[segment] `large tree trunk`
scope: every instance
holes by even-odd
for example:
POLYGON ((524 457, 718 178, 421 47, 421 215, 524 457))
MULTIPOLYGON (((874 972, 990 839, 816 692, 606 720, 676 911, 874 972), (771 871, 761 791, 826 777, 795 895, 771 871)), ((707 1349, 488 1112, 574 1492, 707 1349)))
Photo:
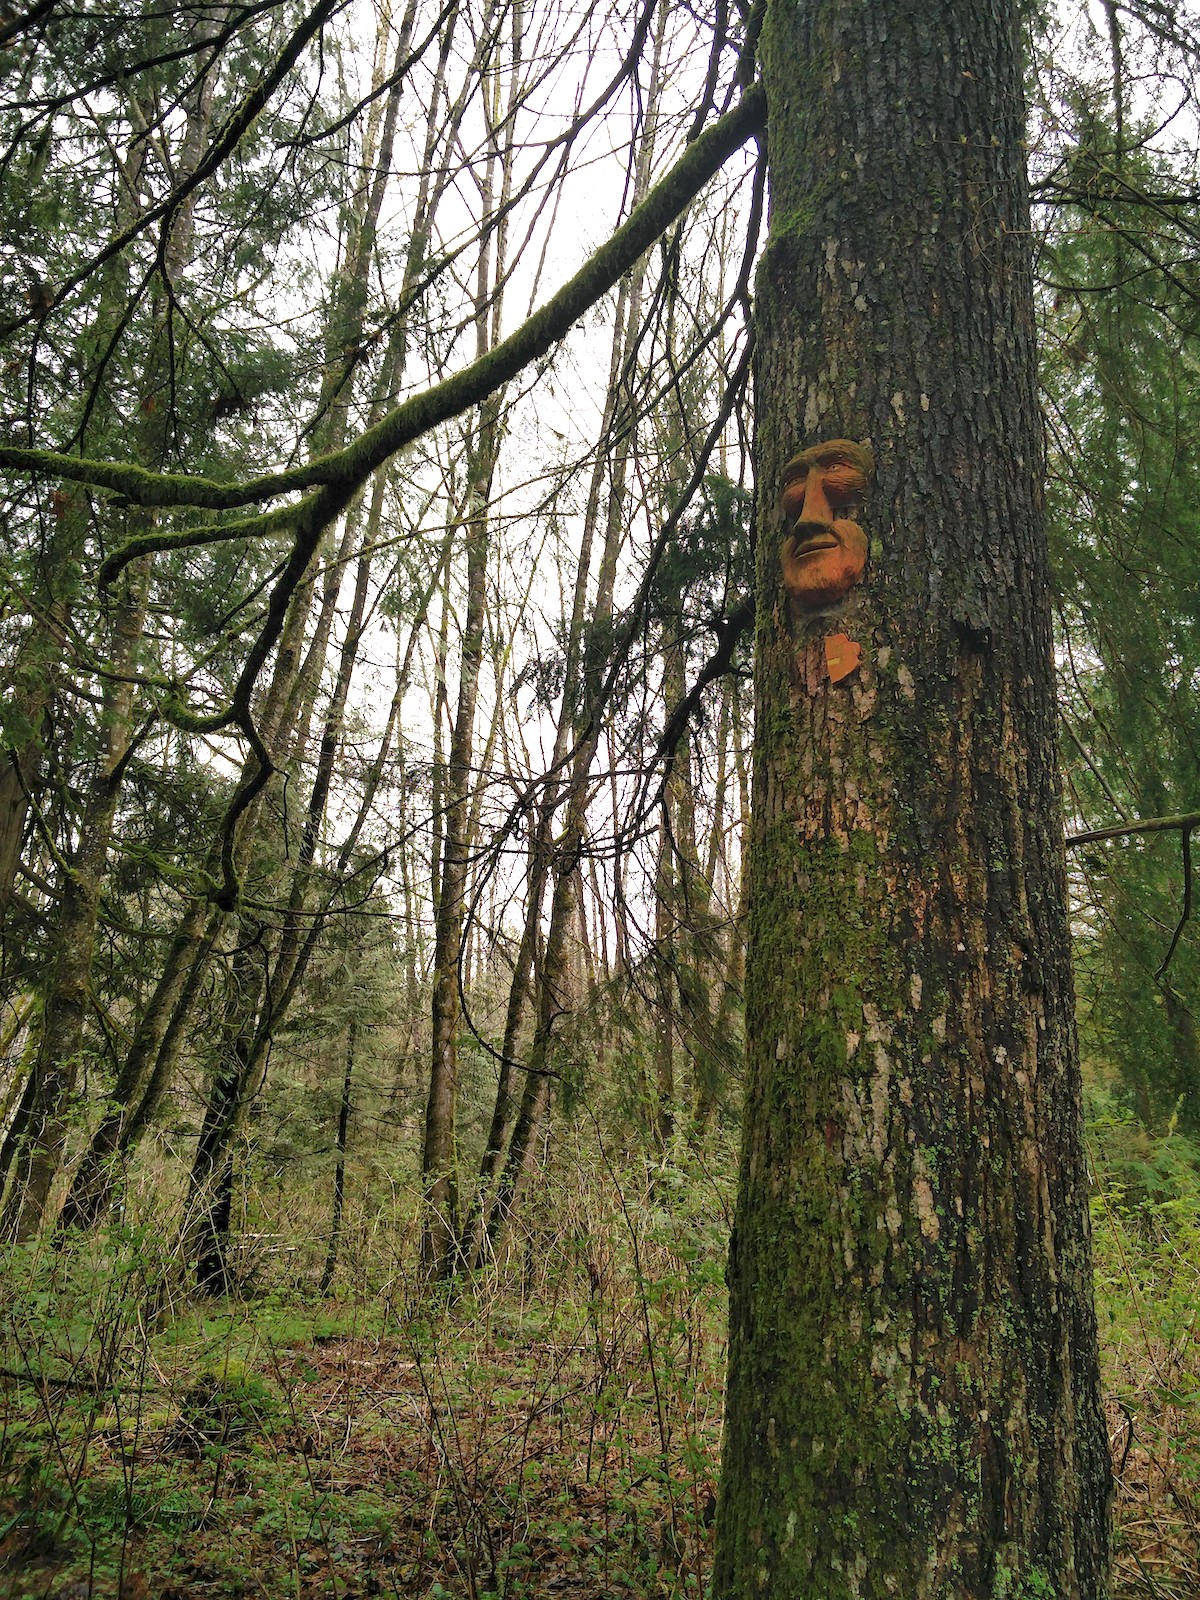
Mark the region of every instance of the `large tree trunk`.
POLYGON ((768 95, 773 217, 758 297, 758 547, 754 801, 749 867, 746 1132, 731 1267, 730 1376, 714 1593, 721 1600, 1034 1596, 1095 1600, 1107 1593, 1108 1454, 1099 1398, 1057 763, 1016 6, 998 1, 930 7, 908 0, 815 0, 802 6, 769 5, 761 50, 768 95), (872 543, 865 581, 823 615, 801 609, 780 584, 783 468, 798 449, 838 437, 871 442, 878 472, 861 517, 872 543), (822 641, 840 631, 862 645, 862 666, 833 682, 822 641))

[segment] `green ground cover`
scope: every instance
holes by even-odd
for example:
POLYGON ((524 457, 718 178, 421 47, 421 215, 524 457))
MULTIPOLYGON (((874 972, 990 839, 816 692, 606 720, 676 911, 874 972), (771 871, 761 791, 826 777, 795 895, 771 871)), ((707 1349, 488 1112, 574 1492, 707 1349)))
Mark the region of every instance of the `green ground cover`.
MULTIPOLYGON (((243 1252, 241 1296, 199 1304, 179 1284, 172 1259, 148 1226, 111 1227, 99 1242, 21 1250, 7 1259, 0 1386, 0 1596, 176 1600, 204 1596, 412 1596, 424 1600, 704 1596, 710 1575, 723 1368, 724 1268, 731 1163, 726 1159, 648 1170, 582 1161, 577 1150, 532 1203, 505 1262, 449 1287, 423 1293, 415 1275, 414 1214, 401 1192, 386 1215, 360 1191, 334 1296, 319 1302, 320 1240, 306 1244, 302 1216, 263 1212, 243 1252)), ((1176 1134, 1151 1142, 1097 1093, 1092 1106, 1098 1304, 1117 1473, 1117 1595, 1186 1600, 1200 1586, 1200 1185, 1194 1148, 1176 1134)))

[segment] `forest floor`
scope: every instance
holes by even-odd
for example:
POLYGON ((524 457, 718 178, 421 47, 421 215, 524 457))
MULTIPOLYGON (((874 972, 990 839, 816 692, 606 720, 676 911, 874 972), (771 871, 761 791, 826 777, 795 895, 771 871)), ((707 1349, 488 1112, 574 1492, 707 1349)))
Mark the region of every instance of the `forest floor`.
MULTIPOLYGON (((347 1234, 336 1297, 316 1300, 319 1253, 262 1232, 245 1246, 246 1294, 204 1305, 175 1294, 169 1261, 136 1230, 109 1233, 104 1248, 30 1249, 8 1261, 9 1300, 0 1317, 0 1595, 6 1600, 190 1600, 201 1597, 411 1597, 415 1600, 528 1600, 558 1595, 588 1600, 704 1596, 710 1579, 724 1358, 722 1281, 728 1196, 691 1175, 633 1203, 628 1194, 545 1205, 528 1223, 518 1259, 434 1299, 413 1296, 411 1226, 390 1233, 377 1214, 347 1234)), ((1148 1151, 1137 1194, 1108 1174, 1096 1202, 1097 1294, 1118 1490, 1116 1595, 1122 1600, 1193 1600, 1200 1591, 1200 1210, 1181 1186, 1178 1151, 1148 1151)))

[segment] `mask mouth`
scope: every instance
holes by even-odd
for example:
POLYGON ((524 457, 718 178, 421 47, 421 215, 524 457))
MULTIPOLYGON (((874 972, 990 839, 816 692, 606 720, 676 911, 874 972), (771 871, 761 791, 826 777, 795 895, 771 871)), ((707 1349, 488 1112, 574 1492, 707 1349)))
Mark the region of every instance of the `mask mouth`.
POLYGON ((840 541, 836 534, 828 531, 809 535, 802 540, 797 540, 796 547, 796 554, 800 556, 825 550, 836 549, 840 546, 840 541))

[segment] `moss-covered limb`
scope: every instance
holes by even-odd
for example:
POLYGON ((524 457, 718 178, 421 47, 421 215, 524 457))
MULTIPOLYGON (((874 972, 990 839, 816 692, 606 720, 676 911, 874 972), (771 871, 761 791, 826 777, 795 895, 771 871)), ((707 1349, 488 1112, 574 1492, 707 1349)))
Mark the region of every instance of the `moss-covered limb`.
MULTIPOLYGON (((160 707, 163 717, 183 732, 212 733, 235 725, 241 727, 255 752, 260 745, 251 711, 251 702, 260 672, 280 636, 290 602, 309 567, 324 532, 344 508, 349 495, 329 490, 312 496, 299 506, 290 507, 278 517, 279 524, 296 523, 296 534, 290 553, 280 569, 270 595, 266 615, 251 647, 228 704, 217 711, 201 715, 190 710, 178 689, 170 688, 160 707)), ((272 516, 248 520, 275 526, 272 516)))
POLYGON ((132 504, 153 508, 192 506, 212 511, 234 509, 310 486, 304 467, 264 476, 242 484, 225 484, 211 478, 179 473, 159 473, 130 462, 107 462, 46 449, 0 446, 0 468, 34 478, 53 477, 112 491, 132 504))
POLYGON ((765 102, 760 85, 748 90, 736 107, 699 136, 615 233, 551 299, 494 350, 450 378, 404 402, 343 452, 312 464, 315 480, 330 483, 360 480, 398 450, 434 426, 470 409, 548 352, 670 226, 734 151, 764 126, 765 102))
POLYGON ((193 506, 211 510, 235 509, 289 493, 321 486, 352 491, 393 454, 436 425, 470 410, 552 349, 678 217, 729 156, 764 126, 765 96, 757 84, 748 89, 737 106, 698 137, 619 229, 550 300, 493 350, 444 381, 404 401, 347 447, 297 468, 230 485, 182 474, 158 474, 126 463, 100 462, 47 450, 0 447, 0 467, 34 476, 55 476, 114 491, 144 507, 193 506))
POLYGON ((1200 828, 1200 812, 1190 812, 1182 814, 1146 819, 1068 835, 1066 841, 1068 847, 1132 836, 1138 834, 1171 831, 1188 831, 1200 828))
POLYGON ((110 586, 126 567, 144 555, 186 549, 261 537, 281 532, 296 524, 305 515, 306 503, 301 502, 229 523, 211 524, 172 531, 151 531, 129 539, 103 561, 97 575, 97 587, 102 590, 110 586))
POLYGON ((292 597, 307 572, 324 534, 353 497, 353 486, 343 490, 327 489, 306 503, 304 515, 299 519, 292 548, 270 594, 265 621, 248 654, 234 689, 231 704, 233 715, 249 725, 252 721, 251 702, 260 672, 281 633, 292 597))
POLYGON ((228 706, 207 715, 193 712, 178 693, 168 693, 160 703, 159 710, 164 720, 179 731, 201 735, 218 732, 230 726, 234 719, 234 714, 228 706))
POLYGON ((222 826, 220 859, 221 863, 222 887, 214 897, 217 907, 232 912, 236 907, 241 888, 238 857, 239 825, 276 770, 274 764, 250 714, 242 714, 236 720, 249 744, 254 767, 247 762, 241 783, 227 810, 222 826))

